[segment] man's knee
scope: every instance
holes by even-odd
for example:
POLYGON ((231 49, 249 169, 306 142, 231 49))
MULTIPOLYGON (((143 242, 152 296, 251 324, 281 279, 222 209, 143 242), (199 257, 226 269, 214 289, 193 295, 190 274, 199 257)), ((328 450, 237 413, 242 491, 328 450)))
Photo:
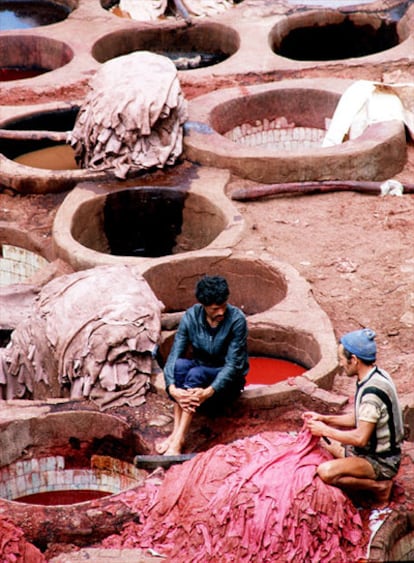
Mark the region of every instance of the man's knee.
POLYGON ((186 385, 191 388, 199 387, 203 388, 207 387, 214 378, 205 373, 203 366, 193 366, 188 372, 186 378, 186 385))
POLYGON ((334 460, 330 460, 320 464, 317 468, 316 473, 324 482, 328 484, 332 484, 337 476, 337 472, 335 469, 335 465, 334 460))

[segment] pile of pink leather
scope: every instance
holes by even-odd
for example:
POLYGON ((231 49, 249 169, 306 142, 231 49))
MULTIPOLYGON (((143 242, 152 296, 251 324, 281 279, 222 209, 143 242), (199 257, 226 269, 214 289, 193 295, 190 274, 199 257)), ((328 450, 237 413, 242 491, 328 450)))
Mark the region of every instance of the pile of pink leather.
POLYGON ((0 391, 5 399, 22 398, 40 399, 62 397, 91 399, 102 408, 124 405, 136 407, 144 402, 152 367, 152 353, 160 337, 162 304, 154 294, 137 267, 128 265, 116 266, 103 266, 62 276, 51 281, 41 289, 30 316, 15 328, 9 346, 0 350, 0 391))
POLYGON ((6 518, 0 515, 0 559, 2 563, 14 563, 18 562, 23 563, 46 563, 46 560, 40 551, 34 546, 24 540, 24 535, 22 530, 17 528, 6 518))
POLYGON ((260 563, 267 561, 281 562, 334 563, 356 561, 363 557, 366 540, 358 511, 347 497, 337 488, 324 484, 315 474, 315 469, 321 461, 331 456, 319 446, 318 440, 304 430, 297 436, 275 432, 269 432, 240 440, 228 445, 219 445, 183 464, 169 469, 156 494, 152 483, 148 483, 148 497, 143 493, 129 492, 126 501, 141 514, 142 524, 129 524, 120 536, 111 536, 104 541, 106 546, 151 548, 175 562, 260 563))

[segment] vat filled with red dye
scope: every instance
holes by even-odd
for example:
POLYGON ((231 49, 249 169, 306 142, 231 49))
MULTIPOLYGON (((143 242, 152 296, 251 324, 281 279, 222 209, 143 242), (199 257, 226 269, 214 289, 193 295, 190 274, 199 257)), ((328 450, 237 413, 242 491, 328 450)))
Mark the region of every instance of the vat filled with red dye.
POLYGON ((301 375, 307 370, 302 366, 294 362, 288 360, 277 358, 262 356, 251 356, 249 359, 250 368, 247 377, 246 386, 271 385, 295 376, 301 375))
POLYGON ((75 504, 89 501, 111 495, 112 493, 98 490, 80 489, 69 489, 67 490, 50 491, 27 495, 15 499, 13 501, 28 504, 34 504, 46 506, 65 505, 75 504))
POLYGON ((42 74, 49 71, 49 69, 36 68, 16 67, 0 67, 0 81, 6 82, 8 81, 31 78, 42 74))

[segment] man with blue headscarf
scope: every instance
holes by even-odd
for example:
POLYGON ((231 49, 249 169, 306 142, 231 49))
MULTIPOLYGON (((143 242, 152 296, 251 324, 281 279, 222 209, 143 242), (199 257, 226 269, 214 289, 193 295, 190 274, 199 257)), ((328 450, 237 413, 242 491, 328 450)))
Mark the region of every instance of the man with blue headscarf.
POLYGON ((321 463, 317 469, 317 473, 324 482, 341 488, 349 492, 366 491, 372 493, 377 504, 386 504, 391 496, 392 478, 398 473, 401 457, 401 445, 404 433, 402 414, 395 386, 389 374, 376 366, 376 353, 375 332, 368 327, 345 334, 340 340, 338 348, 338 361, 348 377, 357 376, 356 389, 353 412, 340 415, 324 415, 312 412, 304 412, 305 426, 315 435, 338 441, 344 446, 343 456, 321 463))

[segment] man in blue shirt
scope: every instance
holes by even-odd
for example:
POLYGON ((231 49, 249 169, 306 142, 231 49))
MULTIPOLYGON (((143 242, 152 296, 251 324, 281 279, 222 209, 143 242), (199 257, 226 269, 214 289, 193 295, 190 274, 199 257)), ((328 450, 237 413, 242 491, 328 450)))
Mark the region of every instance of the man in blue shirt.
POLYGON ((244 314, 239 308, 228 304, 229 290, 226 279, 220 276, 205 276, 197 283, 195 293, 198 303, 188 309, 180 322, 171 351, 164 367, 164 376, 167 392, 174 402, 174 425, 172 434, 156 448, 159 454, 173 455, 180 454, 194 414, 199 407, 204 404, 214 409, 233 400, 239 396, 245 385, 245 378, 249 368, 247 348, 247 322, 244 314), (184 357, 191 347, 191 358, 184 357))

